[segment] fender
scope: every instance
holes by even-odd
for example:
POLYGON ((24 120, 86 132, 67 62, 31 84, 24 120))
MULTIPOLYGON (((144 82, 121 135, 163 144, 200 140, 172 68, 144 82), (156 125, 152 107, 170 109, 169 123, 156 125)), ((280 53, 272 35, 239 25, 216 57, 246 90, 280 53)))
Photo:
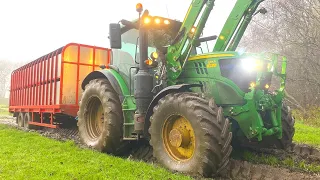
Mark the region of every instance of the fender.
POLYGON ((194 87, 198 87, 202 88, 203 85, 201 84, 178 84, 180 85, 175 85, 167 87, 162 90, 154 97, 149 106, 146 114, 145 121, 145 125, 144 132, 146 137, 149 138, 148 127, 149 129, 150 123, 150 118, 153 113, 153 109, 156 105, 160 99, 171 93, 180 92, 192 92, 190 88, 194 87))
POLYGON ((86 85, 92 80, 95 79, 104 78, 108 79, 108 80, 113 88, 119 96, 119 97, 122 103, 124 96, 125 96, 130 94, 129 90, 124 80, 118 72, 112 69, 104 69, 102 70, 94 71, 87 75, 83 81, 81 86, 84 91, 86 85))

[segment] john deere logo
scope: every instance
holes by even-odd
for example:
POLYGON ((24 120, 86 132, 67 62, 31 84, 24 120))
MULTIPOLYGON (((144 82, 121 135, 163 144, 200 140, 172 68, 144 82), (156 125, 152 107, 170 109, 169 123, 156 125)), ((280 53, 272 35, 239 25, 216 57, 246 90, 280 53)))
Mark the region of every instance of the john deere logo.
POLYGON ((208 61, 207 66, 207 68, 215 68, 217 65, 216 61, 208 61))

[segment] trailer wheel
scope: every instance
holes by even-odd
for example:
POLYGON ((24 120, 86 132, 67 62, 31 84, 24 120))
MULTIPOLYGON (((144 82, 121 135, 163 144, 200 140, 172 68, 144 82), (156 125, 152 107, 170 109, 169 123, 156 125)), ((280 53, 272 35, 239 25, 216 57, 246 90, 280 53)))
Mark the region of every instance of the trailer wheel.
POLYGON ((18 126, 20 127, 24 127, 24 113, 20 112, 17 118, 18 126))
MULTIPOLYGON (((32 120, 32 113, 25 113, 24 118, 24 127, 28 129, 41 129, 41 127, 39 126, 32 125, 27 122, 31 122, 32 120)), ((34 117, 34 118, 37 123, 37 119, 38 115, 37 117, 35 112, 34 117)))
POLYGON ((208 101, 200 97, 194 93, 178 93, 174 94, 170 94, 159 100, 158 104, 155 106, 153 116, 150 118, 151 124, 149 131, 151 135, 150 143, 153 147, 153 155, 162 165, 171 170, 197 175, 198 174, 207 177, 217 174, 227 166, 232 149, 231 145, 232 134, 229 130, 230 126, 229 120, 223 117, 223 112, 221 107, 217 107, 213 101, 208 101))
POLYGON ((79 134, 82 142, 88 146, 92 147, 97 150, 109 153, 116 153, 121 144, 123 133, 123 116, 121 104, 119 98, 117 94, 107 79, 94 79, 89 82, 84 91, 80 102, 78 114, 78 120, 79 134))
POLYGON ((28 129, 30 129, 29 125, 29 121, 31 121, 31 117, 30 117, 29 113, 25 113, 24 118, 23 124, 25 124, 23 126, 28 129))

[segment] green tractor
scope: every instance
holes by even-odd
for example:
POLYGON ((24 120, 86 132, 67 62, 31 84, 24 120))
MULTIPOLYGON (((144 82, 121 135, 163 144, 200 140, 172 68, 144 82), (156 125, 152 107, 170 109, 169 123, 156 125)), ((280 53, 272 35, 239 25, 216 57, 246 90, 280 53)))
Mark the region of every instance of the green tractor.
POLYGON ((283 104, 286 75, 286 58, 280 55, 264 53, 258 54, 242 53, 235 51, 244 32, 253 16, 259 13, 267 13, 264 8, 257 10, 258 6, 264 0, 238 0, 230 14, 219 36, 200 37, 214 4, 214 0, 193 0, 183 22, 156 16, 151 16, 147 10, 143 11, 142 5, 138 4, 136 8, 139 13, 139 19, 133 21, 121 20, 120 23, 110 24, 110 44, 112 49, 112 63, 107 66, 101 66, 101 70, 92 72, 84 80, 82 86, 83 92, 78 115, 78 126, 81 139, 85 144, 103 152, 115 154, 128 142, 148 140, 153 149, 153 155, 161 165, 169 169, 190 174, 197 174, 208 176, 219 173, 228 163, 232 148, 231 144, 246 144, 257 147, 272 147, 284 149, 291 144, 294 131, 294 121, 290 114, 289 108, 283 104), (202 53, 201 44, 216 39, 217 41, 212 51, 208 53, 202 53), (270 81, 278 77, 279 87, 274 89, 270 81))

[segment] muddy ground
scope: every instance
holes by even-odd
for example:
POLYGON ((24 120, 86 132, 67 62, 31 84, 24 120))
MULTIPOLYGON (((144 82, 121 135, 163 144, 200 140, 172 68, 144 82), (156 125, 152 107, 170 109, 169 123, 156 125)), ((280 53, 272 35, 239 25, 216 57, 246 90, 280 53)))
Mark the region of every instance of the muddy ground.
MULTIPOLYGON (((224 180, 228 179, 243 180, 298 180, 313 179, 320 180, 320 174, 310 173, 295 169, 291 169, 280 167, 275 167, 267 165, 261 164, 254 164, 246 161, 238 160, 231 159, 229 165, 220 177, 215 177, 215 179, 224 180)), ((310 146, 306 145, 297 145, 293 144, 289 150, 285 151, 280 150, 260 149, 261 150, 254 149, 250 149, 258 153, 271 154, 276 156, 280 158, 280 159, 288 157, 294 157, 302 159, 308 162, 315 162, 320 163, 320 152, 310 146)), ((7 116, 2 116, 0 119, 0 123, 9 125, 21 130, 26 131, 36 132, 43 136, 50 138, 55 139, 62 141, 68 140, 72 140, 82 148, 89 148, 81 145, 77 129, 68 130, 64 129, 52 129, 46 128, 39 130, 30 130, 17 127, 16 121, 14 118, 7 116)), ((156 163, 156 160, 152 156, 152 149, 145 141, 141 144, 133 144, 131 150, 122 154, 122 157, 130 159, 142 160, 148 162, 156 163)), ((195 179, 203 179, 199 177, 195 177, 195 179)))

